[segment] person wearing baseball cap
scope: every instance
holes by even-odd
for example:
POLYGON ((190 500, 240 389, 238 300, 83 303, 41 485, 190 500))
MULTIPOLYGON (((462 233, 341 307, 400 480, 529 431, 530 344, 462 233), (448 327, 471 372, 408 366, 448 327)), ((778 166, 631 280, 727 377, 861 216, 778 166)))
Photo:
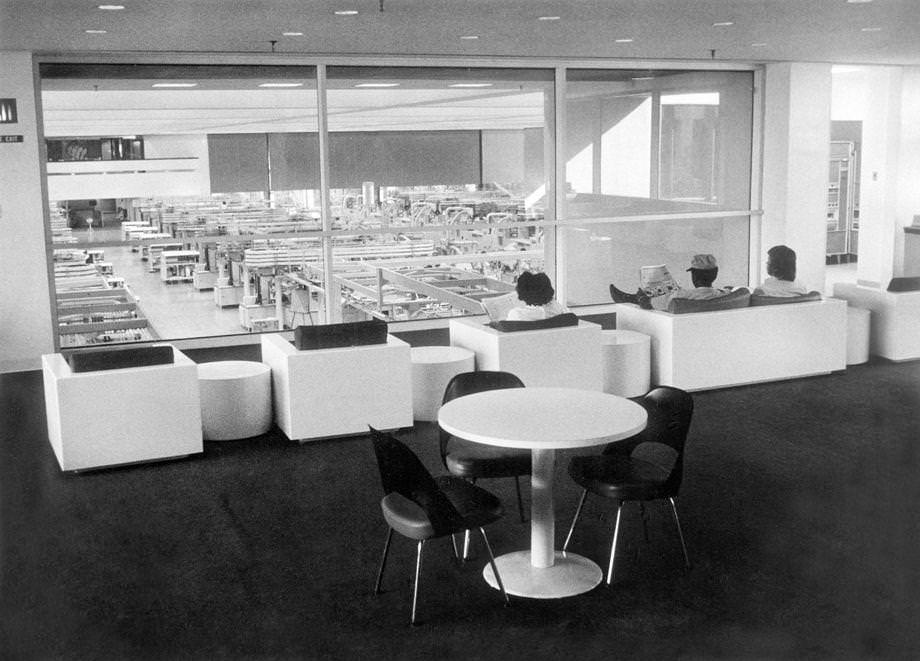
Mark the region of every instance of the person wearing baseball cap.
POLYGON ((711 254, 696 254, 691 258, 690 267, 686 270, 690 272, 693 288, 679 288, 662 297, 663 301, 656 300, 654 305, 647 294, 640 288, 636 294, 629 294, 618 289, 614 285, 610 284, 610 292, 614 301, 618 303, 636 303, 645 309, 666 309, 670 301, 676 298, 698 300, 705 300, 715 298, 726 294, 730 290, 715 288, 713 284, 718 274, 718 264, 716 258, 711 254))

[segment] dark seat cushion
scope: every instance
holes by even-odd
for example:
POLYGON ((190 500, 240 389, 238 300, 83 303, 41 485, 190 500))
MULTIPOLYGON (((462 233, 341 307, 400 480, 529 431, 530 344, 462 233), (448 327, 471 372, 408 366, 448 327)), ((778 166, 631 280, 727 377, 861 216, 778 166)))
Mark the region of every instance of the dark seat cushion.
POLYGON ((174 363, 173 347, 164 345, 153 346, 108 348, 104 349, 83 349, 63 353, 73 373, 85 372, 157 365, 174 363))
MULTIPOLYGON (((503 507, 499 499, 489 492, 468 482, 464 479, 451 476, 442 476, 434 479, 437 487, 459 514, 461 520, 455 530, 444 531, 444 534, 484 526, 497 520, 504 515, 503 507)), ((429 539, 436 536, 436 531, 424 509, 414 501, 394 491, 381 499, 381 506, 385 520, 394 530, 407 537, 418 540, 429 539)))
POLYGON ((501 332, 511 332, 546 329, 574 326, 578 325, 578 317, 573 313, 565 313, 544 319, 525 321, 506 320, 491 322, 489 326, 501 332))
POLYGON ((531 452, 527 450, 516 450, 468 442, 452 438, 448 446, 448 451, 444 459, 446 466, 452 475, 467 478, 486 478, 512 477, 531 474, 531 452))
POLYGON ((901 292, 916 291, 920 290, 920 277, 894 277, 890 282, 886 291, 893 292, 901 292))
POLYGON ((364 345, 383 344, 387 342, 387 322, 375 318, 374 320, 314 326, 297 326, 294 333, 294 345, 299 350, 310 350, 364 345))
POLYGON ((665 489, 670 472, 654 463, 633 457, 618 455, 601 455, 573 457, 569 464, 569 474, 576 483, 596 495, 623 501, 630 500, 651 500, 671 495, 665 489))
POLYGON ((822 296, 820 292, 816 291, 811 291, 806 294, 788 297, 774 296, 770 296, 759 294, 755 294, 750 297, 750 306, 780 305, 822 300, 822 296))
POLYGON ((675 314, 682 314, 723 310, 748 307, 751 296, 749 290, 742 287, 715 298, 707 299, 693 299, 671 298, 668 307, 668 312, 675 314))

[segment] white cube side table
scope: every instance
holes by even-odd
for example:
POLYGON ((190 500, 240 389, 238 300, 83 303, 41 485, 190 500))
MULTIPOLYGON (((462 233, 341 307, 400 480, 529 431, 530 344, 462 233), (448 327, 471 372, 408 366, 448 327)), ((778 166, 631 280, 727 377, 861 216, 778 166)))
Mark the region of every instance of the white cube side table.
POLYGON ((651 336, 635 331, 627 330, 603 330, 602 335, 602 357, 604 376, 604 392, 625 397, 636 397, 647 393, 650 388, 651 368, 651 336))
POLYGON ((270 429, 273 417, 271 381, 271 368, 264 363, 252 361, 216 361, 198 364, 198 373, 201 403, 203 436, 205 440, 218 441, 248 438, 266 433, 270 429))
POLYGON ((411 348, 413 407, 413 416, 415 420, 426 421, 436 421, 438 412, 447 384, 455 375, 475 370, 475 355, 473 351, 456 346, 421 346, 411 348))

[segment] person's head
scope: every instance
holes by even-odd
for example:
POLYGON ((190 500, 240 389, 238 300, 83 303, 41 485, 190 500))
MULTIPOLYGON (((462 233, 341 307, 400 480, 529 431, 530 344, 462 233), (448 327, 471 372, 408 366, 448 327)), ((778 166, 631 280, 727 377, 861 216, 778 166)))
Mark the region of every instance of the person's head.
POLYGON ((519 299, 528 305, 533 305, 538 306, 547 304, 552 300, 555 293, 548 276, 544 272, 532 273, 528 271, 524 271, 518 278, 516 285, 516 291, 519 299))
POLYGON ((695 287, 711 287, 715 280, 718 274, 718 265, 715 257, 710 254, 698 254, 693 256, 690 266, 687 270, 691 273, 691 281, 695 287))
POLYGON ((768 275, 784 281, 794 281, 796 277, 796 253, 790 248, 784 245, 778 245, 769 249, 767 252, 768 257, 766 270, 768 275))

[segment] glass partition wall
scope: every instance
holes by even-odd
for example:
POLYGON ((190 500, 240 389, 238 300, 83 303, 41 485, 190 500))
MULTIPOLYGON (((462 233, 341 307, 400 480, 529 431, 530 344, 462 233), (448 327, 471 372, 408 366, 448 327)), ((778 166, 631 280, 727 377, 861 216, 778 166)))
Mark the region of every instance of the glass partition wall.
POLYGON ((190 66, 42 64, 42 96, 51 216, 49 221, 61 346, 201 337, 284 330, 300 325, 377 318, 402 322, 482 313, 481 299, 511 291, 520 271, 547 269, 568 305, 607 303, 610 281, 633 287, 640 265, 668 263, 676 273, 695 251, 718 254, 724 284, 747 283, 753 93, 752 72, 469 67, 367 66, 190 66), (565 181, 556 188, 556 154, 564 154, 565 181), (556 95, 562 92, 564 126, 556 126, 556 95))

